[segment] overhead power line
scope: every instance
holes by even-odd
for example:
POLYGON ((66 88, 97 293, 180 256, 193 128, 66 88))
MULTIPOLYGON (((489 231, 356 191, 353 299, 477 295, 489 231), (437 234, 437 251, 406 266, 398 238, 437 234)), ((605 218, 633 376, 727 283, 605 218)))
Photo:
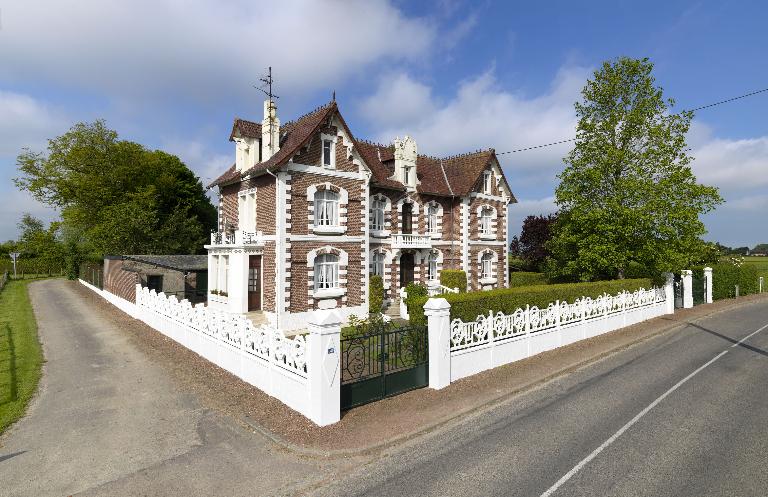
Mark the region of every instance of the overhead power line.
MULTIPOLYGON (((687 110, 689 112, 693 112, 717 106, 766 92, 768 92, 768 88, 757 90, 746 94, 709 104, 687 110)), ((501 155, 521 152, 531 150, 548 147, 560 144, 572 142, 576 140, 576 137, 562 140, 544 144, 533 146, 502 152, 496 152, 496 155, 501 155)))

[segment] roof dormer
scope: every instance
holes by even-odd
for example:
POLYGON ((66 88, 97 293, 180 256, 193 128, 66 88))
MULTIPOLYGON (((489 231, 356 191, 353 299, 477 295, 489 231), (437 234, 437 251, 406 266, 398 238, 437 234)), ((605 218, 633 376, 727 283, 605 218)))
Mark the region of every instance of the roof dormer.
POLYGON ((415 189, 417 184, 417 172, 416 168, 417 158, 417 146, 414 139, 406 135, 401 141, 398 137, 394 141, 394 145, 395 179, 403 184, 410 189, 415 189))

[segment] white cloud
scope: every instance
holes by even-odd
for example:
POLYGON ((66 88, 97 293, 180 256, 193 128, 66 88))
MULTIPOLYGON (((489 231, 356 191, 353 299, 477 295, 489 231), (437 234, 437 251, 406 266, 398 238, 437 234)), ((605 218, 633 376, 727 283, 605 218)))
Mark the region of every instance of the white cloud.
POLYGON ((758 137, 756 138, 735 140, 712 138, 694 149, 691 154, 696 158, 692 164, 692 169, 700 182, 720 187, 729 191, 768 186, 768 137, 758 137))
MULTIPOLYGON (((409 134, 414 137, 422 152, 441 155, 465 152, 481 148, 494 147, 498 152, 570 138, 575 134, 576 121, 573 107, 589 71, 580 67, 569 67, 561 69, 545 93, 535 96, 529 96, 501 87, 492 70, 461 84, 455 95, 445 102, 439 102, 426 86, 405 75, 390 77, 390 81, 399 81, 400 91, 394 92, 384 81, 362 106, 365 117, 376 125, 382 120, 379 109, 386 109, 383 129, 376 135, 380 141, 388 142, 397 135, 409 134), (398 101, 414 99, 420 108, 434 111, 417 114, 406 108, 398 115, 396 109, 404 109, 398 101)), ((561 160, 567 149, 566 145, 537 150, 535 153, 501 157, 503 163, 513 164, 516 171, 544 173, 550 176, 561 167, 561 160)))
POLYGON ((168 93, 212 100, 235 93, 252 95, 252 87, 270 64, 273 68, 281 91, 314 90, 362 73, 369 64, 383 60, 419 60, 430 50, 435 36, 435 27, 424 19, 408 19, 387 0, 369 0, 360 2, 293 0, 225 3, 206 0, 183 2, 176 0, 139 0, 121 3, 94 0, 49 2, 29 0, 3 6, 3 28, 0 48, 4 77, 17 81, 44 79, 114 95, 162 95, 168 93))
POLYGON ((37 100, 28 95, 0 90, 0 157, 14 157, 20 153, 22 148, 26 147, 37 150, 45 147, 46 139, 64 128, 64 121, 59 114, 44 103, 37 100))
POLYGON ((206 186, 230 167, 234 162, 234 146, 231 154, 222 154, 211 151, 203 141, 195 140, 173 139, 168 139, 163 141, 162 149, 167 152, 177 156, 193 171, 200 177, 204 186, 206 186))
POLYGON ((418 122, 426 116, 431 115, 435 110, 430 87, 415 80, 404 73, 387 75, 381 78, 375 93, 363 101, 360 105, 360 110, 363 115, 367 116, 376 122, 377 126, 384 127, 398 126, 403 123, 418 122))

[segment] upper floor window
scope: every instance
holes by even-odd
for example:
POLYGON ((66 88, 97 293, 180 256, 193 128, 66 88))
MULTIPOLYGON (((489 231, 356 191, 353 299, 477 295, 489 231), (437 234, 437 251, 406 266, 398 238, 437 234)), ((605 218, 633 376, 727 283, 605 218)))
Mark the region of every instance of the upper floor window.
POLYGON ((314 282, 315 290, 322 290, 335 289, 339 287, 339 259, 337 255, 331 254, 322 254, 315 257, 314 268, 314 282))
POLYGON ((488 235, 492 234, 492 224, 493 210, 489 207, 485 207, 481 210, 480 223, 480 233, 484 235, 488 235))
POLYGON ((248 232, 252 232, 256 231, 256 191, 249 191, 247 192, 241 192, 238 198, 238 210, 239 228, 244 231, 248 232))
POLYGON ((404 166, 403 169, 403 183, 406 185, 411 185, 412 183, 412 167, 408 166, 404 166))
POLYGON ((481 259, 481 279, 489 279, 493 277, 493 272, 492 270, 493 266, 494 256, 492 252, 486 252, 481 259))
POLYGON ((316 192, 314 198, 314 206, 315 226, 338 226, 339 196, 336 192, 327 189, 316 192))
POLYGON ((490 171, 486 171, 485 173, 484 171, 483 182, 483 193, 490 195, 492 194, 492 174, 490 171))
POLYGON ((427 277, 429 281, 435 281, 438 279, 437 272, 437 266, 438 256, 436 252, 430 252, 428 256, 427 277))
POLYGON ((439 209, 436 204, 433 203, 428 205, 427 210, 427 233, 437 233, 438 229, 437 222, 438 221, 439 209))
POLYGON ((384 230, 384 214, 386 203, 382 200, 378 198, 374 198, 371 204, 371 229, 376 231, 380 231, 384 230))
POLYGON ((374 252, 372 258, 372 263, 371 272, 373 275, 382 276, 383 278, 384 272, 385 258, 384 253, 380 252, 374 252))
POLYGON ((328 168, 335 168, 335 143, 336 141, 334 137, 330 135, 322 135, 322 156, 321 158, 322 162, 322 166, 328 168))

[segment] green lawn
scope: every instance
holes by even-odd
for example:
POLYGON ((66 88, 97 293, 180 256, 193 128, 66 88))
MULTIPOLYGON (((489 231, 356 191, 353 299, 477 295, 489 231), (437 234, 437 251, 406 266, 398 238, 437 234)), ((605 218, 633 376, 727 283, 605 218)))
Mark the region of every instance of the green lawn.
POLYGON ((0 294, 0 433, 23 415, 29 401, 35 392, 41 375, 41 368, 43 357, 37 334, 37 326, 27 291, 29 280, 9 281, 0 294))
POLYGON ((768 256, 750 256, 744 258, 744 263, 756 267, 759 276, 763 276, 765 280, 765 284, 768 285, 768 256))

